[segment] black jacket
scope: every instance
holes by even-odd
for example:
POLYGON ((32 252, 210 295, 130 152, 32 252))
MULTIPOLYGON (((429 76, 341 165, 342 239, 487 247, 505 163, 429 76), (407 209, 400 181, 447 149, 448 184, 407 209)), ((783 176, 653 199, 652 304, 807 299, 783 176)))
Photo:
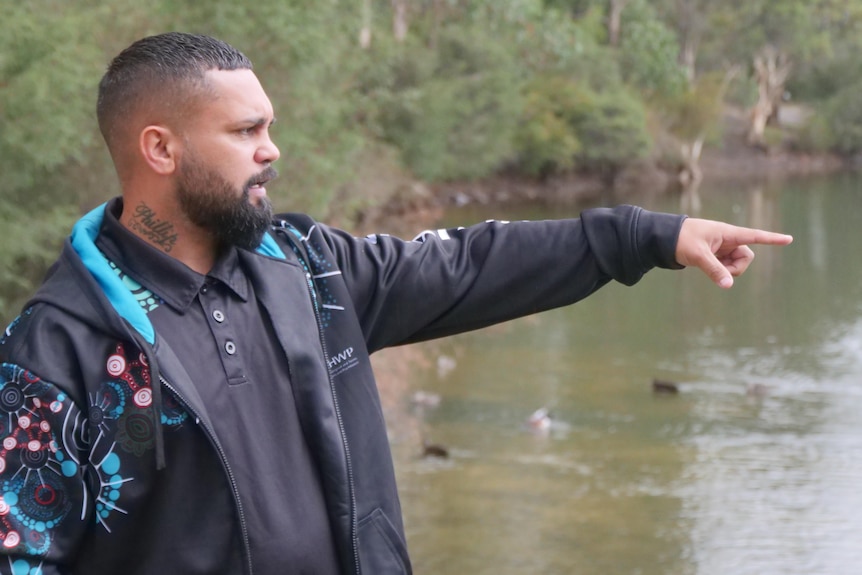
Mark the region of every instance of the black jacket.
MULTIPOLYGON (((242 499, 218 440, 233 428, 203 404, 180 361, 152 329, 144 311, 149 294, 144 287, 120 279, 94 244, 104 211, 103 205, 80 220, 40 290, 0 338, 0 490, 0 552, 0 573, 27 573, 40 566, 42 574, 289 574, 289 565, 259 565, 247 552, 250 533, 246 532, 242 499)), ((575 302, 613 279, 631 286, 653 267, 678 268, 673 255, 683 217, 623 206, 585 211, 580 219, 530 222, 488 222, 471 227, 427 232, 411 242, 378 234, 361 240, 297 214, 280 216, 258 252, 241 252, 241 259, 287 357, 302 427, 320 469, 331 524, 344 573, 382 575, 411 573, 385 425, 368 354, 385 347, 449 335, 575 302)))

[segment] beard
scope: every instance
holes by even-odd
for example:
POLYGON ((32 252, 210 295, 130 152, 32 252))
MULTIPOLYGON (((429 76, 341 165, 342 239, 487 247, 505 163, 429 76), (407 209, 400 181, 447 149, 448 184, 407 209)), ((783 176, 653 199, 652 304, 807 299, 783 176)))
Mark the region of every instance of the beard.
POLYGON ((208 169, 193 159, 187 159, 181 166, 177 193, 181 209, 186 217, 194 224, 212 233, 222 246, 235 246, 242 249, 253 250, 259 246, 266 231, 271 224, 273 212, 270 201, 265 197, 260 197, 258 206, 250 202, 249 189, 252 185, 275 178, 278 173, 272 166, 253 176, 245 183, 240 191, 214 170, 208 169))

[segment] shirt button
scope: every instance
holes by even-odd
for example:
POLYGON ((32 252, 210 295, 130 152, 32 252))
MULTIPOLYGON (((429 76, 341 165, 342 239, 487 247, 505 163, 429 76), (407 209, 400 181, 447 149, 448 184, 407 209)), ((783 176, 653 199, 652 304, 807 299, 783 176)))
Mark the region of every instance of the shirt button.
POLYGON ((233 355, 236 351, 236 347, 233 341, 227 341, 224 346, 225 351, 229 355, 233 355))
POLYGON ((200 289, 200 291, 202 294, 206 294, 208 290, 208 286, 207 285, 203 285, 200 289))
POLYGON ((215 310, 211 313, 213 318, 216 322, 221 323, 224 321, 225 317, 224 313, 220 310, 215 310))

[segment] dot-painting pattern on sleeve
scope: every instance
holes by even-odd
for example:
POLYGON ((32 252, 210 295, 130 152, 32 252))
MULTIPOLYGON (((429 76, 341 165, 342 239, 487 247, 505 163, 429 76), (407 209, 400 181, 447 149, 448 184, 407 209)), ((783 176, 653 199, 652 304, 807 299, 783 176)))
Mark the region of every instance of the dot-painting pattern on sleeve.
POLYGON ((0 542, 5 552, 44 556, 51 544, 54 531, 73 511, 80 512, 81 505, 77 498, 82 493, 81 464, 78 456, 85 444, 83 435, 85 427, 83 415, 69 398, 55 386, 42 380, 30 372, 12 364, 0 364, 0 458, 0 542))

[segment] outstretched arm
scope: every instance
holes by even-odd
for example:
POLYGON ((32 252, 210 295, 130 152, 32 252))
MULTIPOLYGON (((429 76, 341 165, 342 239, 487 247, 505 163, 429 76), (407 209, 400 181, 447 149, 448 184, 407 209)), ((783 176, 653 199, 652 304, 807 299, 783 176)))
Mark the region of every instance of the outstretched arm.
POLYGON ((789 235, 742 227, 715 221, 693 218, 689 218, 684 221, 678 238, 675 255, 678 263, 682 265, 698 267, 718 285, 723 288, 730 288, 733 284, 733 278, 742 274, 748 267, 754 258, 754 253, 748 244, 785 245, 791 243, 793 238, 789 235))

